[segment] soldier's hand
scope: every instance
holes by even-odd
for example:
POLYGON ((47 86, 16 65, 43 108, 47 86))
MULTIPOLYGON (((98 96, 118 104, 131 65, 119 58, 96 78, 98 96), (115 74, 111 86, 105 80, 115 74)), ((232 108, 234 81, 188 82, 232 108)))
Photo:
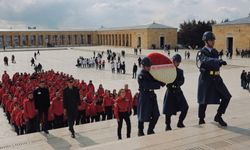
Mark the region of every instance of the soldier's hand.
POLYGON ((220 64, 223 65, 227 65, 227 62, 223 60, 221 60, 220 64))

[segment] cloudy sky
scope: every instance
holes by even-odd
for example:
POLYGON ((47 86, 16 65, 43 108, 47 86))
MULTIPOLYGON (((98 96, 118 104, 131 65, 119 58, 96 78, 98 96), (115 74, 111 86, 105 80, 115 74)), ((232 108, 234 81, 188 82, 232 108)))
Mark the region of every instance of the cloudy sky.
POLYGON ((0 28, 27 28, 27 26, 36 26, 39 28, 98 28, 102 26, 107 27, 114 27, 140 25, 152 23, 153 21, 178 28, 180 23, 181 23, 185 20, 194 19, 205 20, 209 20, 213 19, 219 22, 224 19, 228 18, 231 20, 243 17, 247 17, 250 12, 249 5, 250 7, 250 0, 0 0, 0 28))

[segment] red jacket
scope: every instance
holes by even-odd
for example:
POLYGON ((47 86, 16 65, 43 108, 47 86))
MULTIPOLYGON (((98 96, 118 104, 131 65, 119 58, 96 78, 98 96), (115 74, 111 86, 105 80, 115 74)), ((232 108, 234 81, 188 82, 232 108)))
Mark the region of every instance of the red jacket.
POLYGON ((54 116, 51 105, 49 108, 48 115, 48 121, 53 121, 54 120, 54 116))
POLYGON ((135 97, 134 95, 132 105, 133 107, 137 106, 138 102, 138 97, 135 97))
POLYGON ((88 91, 93 90, 91 91, 95 92, 95 88, 93 84, 89 84, 87 87, 88 91))
POLYGON ((119 112, 130 112, 131 110, 131 105, 129 99, 126 98, 122 99, 119 97, 118 97, 115 102, 114 112, 115 118, 119 118, 119 112))
POLYGON ((51 110, 52 108, 52 113, 57 116, 59 116, 63 115, 64 112, 63 107, 63 103, 62 99, 55 97, 52 101, 51 108, 52 106, 51 110))
POLYGON ((98 88, 97 92, 99 96, 103 96, 104 92, 104 89, 102 88, 98 88))
POLYGON ((87 98, 86 102, 87 100, 87 103, 92 103, 94 99, 94 93, 92 92, 88 92, 86 96, 87 98))
POLYGON ((107 94, 104 94, 103 103, 104 107, 113 106, 114 102, 112 98, 109 98, 111 97, 107 94))
POLYGON ((95 116, 97 114, 96 105, 93 101, 89 106, 87 110, 87 112, 88 116, 95 116))
POLYGON ((33 119, 36 115, 35 103, 33 99, 33 101, 28 100, 30 99, 25 99, 23 103, 25 104, 23 104, 24 108, 24 114, 25 118, 29 119, 33 119))
POLYGON ((87 109, 88 105, 85 101, 81 100, 80 102, 80 106, 78 108, 79 111, 82 111, 87 109))
POLYGON ((22 126, 25 122, 24 117, 24 113, 21 109, 17 114, 15 118, 15 124, 18 126, 22 126))

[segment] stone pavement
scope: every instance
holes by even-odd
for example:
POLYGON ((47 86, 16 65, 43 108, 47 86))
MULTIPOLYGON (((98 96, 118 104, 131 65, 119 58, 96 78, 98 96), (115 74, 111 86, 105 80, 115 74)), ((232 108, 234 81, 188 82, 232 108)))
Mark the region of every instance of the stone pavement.
MULTIPOLYGON (((156 129, 157 134, 140 138, 136 137, 137 127, 136 117, 132 117, 132 138, 130 139, 117 142, 116 131, 116 121, 114 120, 78 126, 76 130, 78 134, 76 139, 71 139, 68 130, 65 128, 51 131, 49 136, 39 133, 21 136, 16 136, 8 124, 1 110, 0 111, 0 137, 1 141, 0 145, 0 149, 32 149, 36 147, 36 149, 76 149, 84 147, 88 147, 91 149, 98 149, 102 148, 107 149, 171 149, 237 149, 247 149, 250 143, 250 126, 249 122, 250 114, 249 108, 250 104, 250 93, 240 87, 240 74, 243 69, 250 71, 250 59, 243 59, 236 57, 231 60, 226 59, 229 65, 221 69, 221 74, 225 83, 228 87, 233 96, 232 101, 225 116, 230 126, 226 129, 220 129, 213 123, 213 119, 217 106, 209 106, 207 112, 207 125, 201 127, 197 126, 197 101, 196 97, 199 72, 195 64, 196 51, 191 51, 191 60, 184 60, 180 67, 184 69, 185 83, 182 88, 187 99, 190 107, 186 121, 187 128, 183 129, 176 129, 175 124, 178 117, 173 117, 173 126, 174 130, 170 132, 165 132, 164 118, 162 114, 156 129), (91 147, 93 145, 97 146, 91 147)), ((119 89, 123 87, 126 82, 134 94, 138 89, 138 85, 136 80, 132 78, 132 69, 133 63, 137 61, 138 56, 133 54, 133 49, 99 46, 97 47, 82 47, 68 48, 61 50, 52 50, 40 51, 41 55, 37 57, 37 62, 41 63, 45 70, 52 69, 56 71, 62 71, 71 74, 76 78, 87 81, 92 80, 96 87, 101 83, 107 89, 119 89), (105 51, 110 48, 114 51, 119 52, 125 49, 126 55, 125 59, 127 72, 125 75, 121 74, 112 74, 109 63, 104 70, 88 69, 75 67, 76 60, 79 56, 88 57, 93 57, 93 51, 105 51)), ((30 60, 33 55, 35 49, 29 49, 26 52, 19 49, 15 51, 0 53, 0 61, 4 56, 8 56, 10 60, 12 54, 15 55, 17 63, 11 64, 7 67, 0 63, 0 75, 5 69, 11 75, 16 72, 33 72, 33 68, 30 65, 30 60)), ((159 109, 162 110, 162 103, 166 88, 165 87, 157 91, 159 109)), ((155 50, 142 50, 142 57, 151 52, 159 52, 164 53, 163 51, 155 50)), ((179 50, 179 53, 184 57, 184 51, 179 50)), ((171 51, 171 57, 176 52, 171 51)), ((125 132, 125 124, 123 129, 125 132)))

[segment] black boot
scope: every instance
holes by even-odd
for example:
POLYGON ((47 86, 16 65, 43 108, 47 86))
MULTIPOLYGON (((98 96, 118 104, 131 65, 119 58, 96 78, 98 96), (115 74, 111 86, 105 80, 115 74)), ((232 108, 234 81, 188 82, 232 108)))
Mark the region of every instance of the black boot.
POLYGON ((215 119, 214 117, 214 121, 219 123, 220 125, 225 127, 226 125, 227 127, 227 124, 222 118, 220 114, 216 114, 215 119))
POLYGON ((205 124, 205 120, 201 118, 199 120, 199 125, 205 124))
POLYGON ((144 136, 145 135, 143 131, 139 131, 138 134, 139 138, 141 136, 144 136))
POLYGON ((169 131, 173 129, 171 127, 170 124, 167 124, 165 130, 165 131, 169 131))
POLYGON ((177 124, 177 127, 180 128, 184 128, 186 126, 182 123, 184 122, 179 120, 177 124))

